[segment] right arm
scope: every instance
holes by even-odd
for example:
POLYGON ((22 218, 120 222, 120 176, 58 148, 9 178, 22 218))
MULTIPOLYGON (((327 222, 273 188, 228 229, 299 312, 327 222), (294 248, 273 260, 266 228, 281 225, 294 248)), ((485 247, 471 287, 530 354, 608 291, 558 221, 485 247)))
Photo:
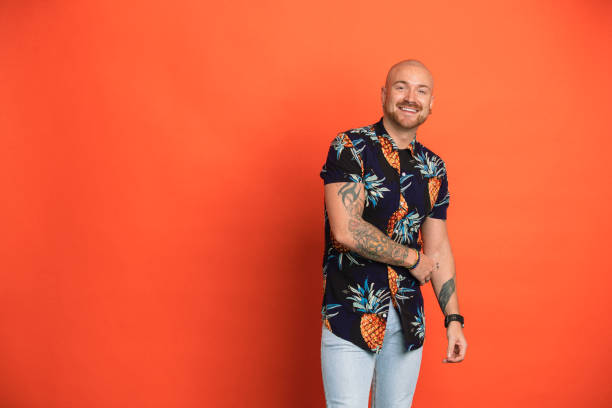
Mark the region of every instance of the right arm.
MULTIPOLYGON (((398 244, 373 225, 363 220, 362 216, 366 197, 363 183, 340 182, 325 184, 325 202, 332 235, 336 241, 362 256, 386 264, 409 267, 417 261, 417 250, 398 244)), ((435 263, 425 255, 421 255, 421 260, 416 268, 410 270, 411 274, 423 284, 429 280, 435 263)))

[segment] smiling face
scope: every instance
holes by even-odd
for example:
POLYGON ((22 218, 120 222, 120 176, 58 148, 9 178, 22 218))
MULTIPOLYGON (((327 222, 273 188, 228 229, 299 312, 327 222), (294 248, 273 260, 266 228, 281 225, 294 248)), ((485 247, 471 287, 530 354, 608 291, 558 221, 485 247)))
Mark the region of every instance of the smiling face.
POLYGON ((399 130, 416 130, 427 118, 431 112, 433 104, 433 78, 425 66, 416 61, 405 61, 394 66, 390 69, 385 86, 382 90, 382 100, 384 116, 387 121, 399 130))

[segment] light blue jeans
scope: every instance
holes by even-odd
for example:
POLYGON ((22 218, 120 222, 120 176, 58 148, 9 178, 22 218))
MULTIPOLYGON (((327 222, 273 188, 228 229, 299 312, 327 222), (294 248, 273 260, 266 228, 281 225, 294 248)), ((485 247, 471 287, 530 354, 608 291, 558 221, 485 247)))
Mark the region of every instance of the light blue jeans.
POLYGON ((386 330, 381 351, 377 354, 362 349, 352 343, 337 336, 322 325, 321 357, 322 374, 327 408, 345 407, 350 408, 367 408, 371 386, 372 392, 372 408, 406 408, 411 407, 420 368, 423 347, 410 351, 405 351, 404 341, 399 316, 394 307, 390 304, 386 330))

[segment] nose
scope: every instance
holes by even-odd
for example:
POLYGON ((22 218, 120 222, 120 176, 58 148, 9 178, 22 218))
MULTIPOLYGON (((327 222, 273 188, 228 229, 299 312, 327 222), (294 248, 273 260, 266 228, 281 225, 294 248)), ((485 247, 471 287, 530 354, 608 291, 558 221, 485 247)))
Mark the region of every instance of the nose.
POLYGON ((417 97, 417 89, 412 87, 410 87, 405 94, 404 99, 405 102, 408 103, 416 103, 417 97))
POLYGON ((417 89, 414 87, 412 87, 408 89, 408 92, 406 92, 406 102, 411 103, 416 103, 417 97, 417 89))

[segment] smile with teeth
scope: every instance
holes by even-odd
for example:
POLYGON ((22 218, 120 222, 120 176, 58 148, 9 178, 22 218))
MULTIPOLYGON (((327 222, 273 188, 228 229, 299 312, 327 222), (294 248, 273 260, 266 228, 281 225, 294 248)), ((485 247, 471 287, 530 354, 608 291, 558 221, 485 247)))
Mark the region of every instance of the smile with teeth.
POLYGON ((400 110, 412 113, 416 113, 417 111, 416 109, 408 107, 399 107, 400 110))

